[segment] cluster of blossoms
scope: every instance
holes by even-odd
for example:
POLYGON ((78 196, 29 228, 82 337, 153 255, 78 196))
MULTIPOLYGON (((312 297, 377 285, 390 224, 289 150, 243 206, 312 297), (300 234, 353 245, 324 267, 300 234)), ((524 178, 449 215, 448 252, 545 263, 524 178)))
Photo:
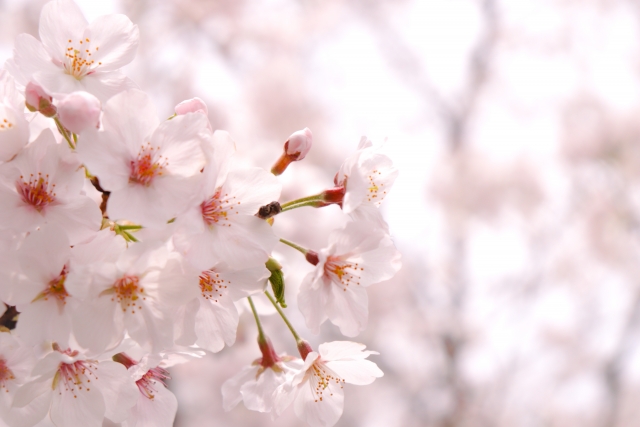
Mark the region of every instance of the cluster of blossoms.
POLYGON ((312 426, 333 426, 343 412, 343 383, 365 385, 383 375, 360 343, 341 341, 320 344, 317 351, 297 334, 284 314, 284 284, 281 266, 270 255, 279 241, 300 251, 313 266, 299 289, 297 305, 314 334, 328 318, 347 338, 356 336, 367 326, 367 286, 390 278, 399 270, 400 260, 378 208, 398 173, 389 160, 364 137, 354 154, 347 158, 335 177, 334 186, 319 194, 280 204, 281 186, 277 178, 292 162, 302 160, 311 148, 312 134, 308 128, 291 135, 271 171, 233 166, 234 143, 226 132, 212 129, 205 104, 197 98, 180 103, 170 119, 159 120, 147 95, 118 70, 134 58, 138 40, 138 28, 124 15, 108 15, 88 23, 72 0, 54 0, 44 6, 40 20, 40 40, 24 34, 17 37, 14 54, 0 73, 0 296, 7 309, 0 320, 0 418, 11 427, 31 427, 48 415, 57 427, 100 427, 106 419, 123 427, 172 426, 177 407, 176 397, 165 386, 170 366, 234 344, 239 315, 235 302, 247 298, 256 320, 261 357, 223 384, 223 404, 227 411, 243 399, 246 408, 279 416, 292 402, 298 416, 312 426), (328 248, 315 252, 275 235, 271 226, 276 216, 294 208, 335 205, 351 217, 344 228, 331 232, 328 248), (250 295, 265 292, 295 337, 300 358, 277 353, 264 333, 250 295))

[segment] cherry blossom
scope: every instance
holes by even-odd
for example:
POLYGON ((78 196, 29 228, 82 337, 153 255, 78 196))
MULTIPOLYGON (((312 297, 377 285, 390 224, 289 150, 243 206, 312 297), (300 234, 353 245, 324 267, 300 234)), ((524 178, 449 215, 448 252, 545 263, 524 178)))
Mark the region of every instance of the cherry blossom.
POLYGON ((125 353, 118 353, 112 358, 127 368, 129 374, 135 383, 139 392, 129 416, 122 424, 123 427, 169 427, 173 426, 178 404, 176 397, 167 387, 165 381, 170 378, 169 373, 160 365, 164 361, 160 355, 148 355, 137 361, 125 353))
POLYGON ((87 239, 100 229, 101 214, 98 206, 88 197, 81 193, 85 179, 84 172, 74 154, 69 152, 67 147, 56 142, 51 132, 46 129, 36 140, 28 146, 12 161, 0 167, 0 221, 1 227, 23 232, 30 231, 45 224, 54 224, 66 232, 72 245, 87 239))
POLYGON ((379 353, 365 350, 366 346, 362 344, 346 341, 337 341, 321 344, 317 352, 312 350, 308 343, 303 341, 298 345, 301 355, 305 360, 303 368, 292 379, 291 383, 286 383, 281 386, 285 390, 291 387, 298 389, 294 404, 294 409, 297 416, 312 427, 331 427, 336 423, 342 414, 344 405, 343 387, 345 383, 357 385, 366 385, 383 376, 383 372, 378 368, 376 364, 366 359, 370 355, 379 353))
POLYGON ((18 93, 13 79, 6 70, 0 70, 0 161, 5 162, 10 160, 29 142, 29 129, 27 121, 23 113, 24 109, 24 100, 18 93))
POLYGON ((208 120, 203 114, 187 114, 159 123, 147 94, 137 90, 130 90, 115 96, 104 105, 103 122, 104 131, 87 130, 79 142, 77 151, 90 172, 98 177, 102 188, 111 192, 106 210, 110 218, 116 220, 124 219, 147 226, 161 226, 185 209, 195 190, 193 179, 198 176, 205 163, 205 158, 200 146, 207 131, 208 120))
POLYGON ((30 374, 36 362, 32 348, 26 345, 10 333, 0 333, 0 416, 9 426, 33 425, 44 417, 48 409, 47 401, 43 398, 35 399, 29 406, 18 408, 12 406, 14 396, 18 388, 30 379, 30 374))
POLYGON ((105 417, 114 422, 123 422, 129 415, 130 409, 135 403, 136 389, 135 384, 127 373, 125 367, 108 359, 108 355, 99 355, 93 357, 77 350, 63 349, 54 343, 54 351, 50 352, 36 364, 33 373, 36 377, 18 389, 12 406, 18 408, 25 407, 37 399, 45 399, 49 408, 50 418, 57 427, 101 427, 105 417))
POLYGON ((358 220, 372 220, 386 227, 376 208, 380 205, 390 190, 398 174, 398 170, 393 165, 390 158, 379 152, 379 148, 374 146, 366 137, 362 137, 356 152, 345 160, 335 178, 335 186, 344 188, 344 197, 341 203, 343 211, 358 220))
POLYGON ((343 335, 351 337, 355 336, 366 327, 368 315, 368 299, 365 287, 392 278, 400 267, 400 256, 391 239, 382 228, 377 228, 376 224, 364 222, 348 222, 344 229, 334 231, 329 238, 330 246, 318 253, 318 263, 315 270, 306 276, 301 285, 298 297, 298 305, 305 318, 308 327, 317 335, 320 326, 327 318, 338 327, 343 335))
POLYGON ((21 273, 13 282, 12 298, 8 298, 6 302, 15 305, 20 314, 20 320, 15 331, 28 343, 34 345, 47 341, 55 341, 64 346, 68 345, 71 332, 72 313, 78 302, 66 290, 65 283, 70 267, 71 250, 69 240, 63 231, 49 224, 40 230, 32 233, 26 238, 17 255, 21 273))
POLYGON ((249 366, 245 367, 237 374, 225 382, 222 387, 223 405, 225 411, 229 411, 243 400, 247 409, 262 412, 271 412, 273 420, 287 408, 294 398, 294 389, 290 387, 285 389, 283 385, 292 380, 294 375, 298 373, 303 365, 302 360, 285 354, 277 355, 270 342, 267 338, 265 341, 259 343, 263 356, 255 361, 249 366))
POLYGON ((161 287, 164 291, 172 289, 178 291, 180 295, 166 296, 165 300, 180 303, 186 298, 191 298, 180 310, 179 334, 180 338, 175 341, 179 344, 186 345, 195 344, 204 349, 214 352, 220 351, 225 345, 230 346, 235 342, 239 316, 235 302, 254 293, 263 291, 269 274, 268 270, 262 265, 257 267, 241 270, 233 270, 223 264, 218 264, 208 269, 196 273, 187 287, 172 287, 168 284, 163 286, 163 282, 176 282, 175 275, 166 270, 161 277, 161 287))
MULTIPOLYGON (((173 342, 173 312, 158 292, 160 271, 178 262, 171 254, 165 245, 138 243, 121 252, 115 261, 110 262, 108 258, 103 262, 95 263, 86 270, 84 276, 69 277, 67 289, 83 301, 75 312, 74 325, 75 336, 81 345, 96 352, 100 352, 112 347, 122 340, 126 331, 131 338, 142 346, 150 350, 157 350, 170 347, 173 342)), ((182 287, 183 283, 176 281, 168 281, 165 286, 182 287)))
POLYGON ((27 34, 21 34, 16 39, 13 58, 6 64, 10 71, 21 84, 25 85, 30 81, 36 82, 56 98, 77 91, 86 91, 105 101, 115 94, 134 86, 133 82, 123 75, 119 69, 130 62, 135 56, 139 35, 138 29, 125 15, 106 15, 98 18, 89 25, 77 5, 72 0, 56 0, 48 3, 43 7, 40 18, 40 41, 27 34))
POLYGON ((211 137, 205 151, 207 155, 207 165, 204 169, 198 194, 190 208, 176 219, 176 223, 180 228, 180 236, 176 236, 176 245, 187 254, 198 268, 206 269, 220 261, 232 268, 239 269, 263 265, 278 240, 268 224, 255 216, 261 206, 278 199, 280 194, 281 186, 274 176, 259 168, 237 169, 229 169, 232 155, 234 151, 234 144, 227 132, 217 131, 211 137))

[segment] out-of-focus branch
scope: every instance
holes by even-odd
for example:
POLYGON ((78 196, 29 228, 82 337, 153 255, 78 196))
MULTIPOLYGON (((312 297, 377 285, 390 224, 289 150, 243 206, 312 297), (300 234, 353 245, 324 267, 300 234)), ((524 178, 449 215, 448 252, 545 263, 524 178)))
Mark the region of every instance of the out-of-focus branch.
MULTIPOLYGON (((499 20, 496 0, 484 0, 480 5, 480 10, 484 23, 484 30, 470 54, 466 81, 461 92, 456 95, 446 95, 436 88, 429 78, 417 55, 404 41, 399 33, 393 27, 381 9, 377 9, 369 2, 361 6, 357 13, 373 28, 378 38, 383 55, 401 76, 403 81, 417 93, 421 94, 426 103, 434 110, 445 132, 445 142, 449 151, 454 154, 460 151, 467 143, 467 129, 478 104, 489 76, 494 51, 497 43, 499 20)), ((443 375, 453 401, 452 408, 440 421, 441 427, 451 427, 461 425, 466 415, 468 391, 460 371, 460 358, 465 345, 465 335, 463 321, 468 280, 465 272, 467 245, 467 238, 464 230, 460 230, 455 224, 451 224, 449 232, 449 277, 450 330, 441 331, 439 339, 445 355, 445 371, 443 375)))
POLYGON ((602 371, 605 385, 609 394, 609 406, 606 411, 602 424, 603 427, 613 427, 617 426, 621 403, 621 375, 622 365, 630 349, 633 340, 630 339, 640 320, 640 292, 636 292, 633 303, 630 309, 622 331, 620 335, 617 347, 611 357, 603 367, 602 371))

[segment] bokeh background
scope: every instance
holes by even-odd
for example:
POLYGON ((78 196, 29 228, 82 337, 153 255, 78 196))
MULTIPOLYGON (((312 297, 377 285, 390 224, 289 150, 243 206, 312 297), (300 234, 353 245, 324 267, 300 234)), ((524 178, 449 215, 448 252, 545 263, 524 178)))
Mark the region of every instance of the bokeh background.
MULTIPOLYGON (((626 0, 78 0, 89 20, 106 13, 125 13, 140 27, 141 39, 137 58, 125 71, 155 100, 160 118, 170 115, 176 103, 196 95, 206 101, 214 128, 228 130, 237 143, 239 163, 270 168, 290 133, 308 126, 314 133, 313 152, 282 175, 284 201, 328 188, 343 159, 355 150, 361 134, 382 145, 401 173, 382 208, 396 244, 403 255, 403 268, 393 280, 370 287, 370 323, 357 339, 381 354, 372 358, 386 374, 369 387, 346 387, 345 412, 337 426, 437 427, 640 426, 640 235, 640 1, 626 0)), ((227 413, 222 408, 220 385, 259 355, 251 316, 244 313, 234 347, 172 369, 171 387, 180 401, 175 426, 301 426, 291 407, 278 421, 239 406, 227 413)), ((274 228, 282 236, 314 249, 325 247, 328 232, 343 225, 345 217, 336 206, 320 209, 303 208, 278 217, 274 228)), ((38 13, 45 0, 0 0, 0 61, 11 57, 14 37, 23 31, 37 36, 38 13)), ((284 245, 276 252, 286 270, 288 311, 298 330, 314 344, 343 338, 334 326, 325 324, 319 337, 309 334, 295 304, 298 285, 311 266, 284 245)), ((265 327, 279 350, 295 354, 295 345, 279 318, 270 315, 265 303, 265 327)))

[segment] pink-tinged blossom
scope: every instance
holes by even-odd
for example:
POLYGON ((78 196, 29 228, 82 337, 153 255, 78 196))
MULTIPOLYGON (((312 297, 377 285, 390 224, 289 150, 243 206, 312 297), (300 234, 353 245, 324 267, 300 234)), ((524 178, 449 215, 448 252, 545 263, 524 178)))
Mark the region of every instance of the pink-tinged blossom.
POLYGON ((292 380, 290 384, 282 385, 285 390, 290 387, 298 389, 294 404, 294 409, 297 416, 312 427, 332 427, 342 415, 344 404, 343 387, 345 383, 357 385, 367 385, 371 383, 377 378, 382 377, 383 373, 374 362, 364 360, 370 355, 379 353, 365 350, 366 345, 345 341, 336 341, 320 344, 318 352, 312 351, 309 345, 303 342, 299 347, 302 355, 305 359, 304 365, 301 370, 292 380))
POLYGON ((268 338, 261 342, 259 338, 259 345, 263 356, 257 359, 249 366, 245 367, 237 374, 222 385, 223 405, 225 411, 229 411, 243 400, 247 409, 262 412, 270 412, 273 420, 280 415, 291 403, 295 395, 293 387, 283 388, 284 384, 291 381, 303 366, 302 360, 285 354, 277 355, 268 338))
POLYGON ((116 423, 122 422, 129 416, 130 410, 134 404, 137 391, 134 382, 121 364, 108 360, 108 355, 93 357, 77 350, 63 349, 54 343, 54 351, 48 354, 36 364, 32 374, 38 376, 17 390, 13 405, 17 408, 25 407, 36 399, 45 399, 49 410, 50 418, 57 427, 101 427, 105 417, 116 423))
POLYGON ((24 100, 18 93, 16 89, 14 79, 8 74, 6 70, 0 70, 0 162, 6 162, 12 159, 29 141, 29 126, 24 114, 24 100))
POLYGON ((35 81, 56 98, 77 91, 85 91, 94 95, 103 102, 117 93, 136 85, 118 70, 129 63, 135 56, 139 35, 138 28, 124 15, 107 15, 99 17, 91 23, 87 22, 78 6, 72 0, 56 0, 48 3, 43 7, 40 18, 40 41, 28 34, 21 34, 16 39, 13 58, 7 62, 9 70, 21 84, 26 85, 28 81, 35 81))
POLYGON ((29 344, 38 345, 43 342, 56 342, 67 347, 71 331, 71 315, 78 301, 67 293, 65 284, 70 268, 71 248, 66 234, 61 230, 49 224, 40 230, 32 232, 25 240, 17 254, 21 274, 11 282, 12 290, 8 303, 14 305, 21 314, 15 331, 29 344))
POLYGON ((263 291, 269 272, 263 265, 257 267, 241 270, 232 270, 223 264, 219 264, 213 267, 199 272, 187 266, 189 270, 193 270, 197 274, 189 273, 190 281, 187 286, 173 287, 168 283, 181 279, 176 274, 166 270, 161 274, 161 289, 166 295, 165 300, 182 305, 179 309, 178 336, 176 343, 183 345, 190 345, 195 344, 204 349, 214 352, 220 351, 225 345, 232 346, 235 342, 239 316, 235 302, 250 295, 263 291), (178 291, 176 295, 169 294, 178 291))
MULTIPOLYGON (((69 293, 77 296, 82 302, 74 313, 73 326, 74 333, 79 344, 98 353, 117 344, 125 337, 125 330, 133 340, 150 351, 154 351, 171 346, 173 342, 173 323, 172 312, 159 293, 159 284, 160 272, 164 269, 173 269, 172 264, 178 263, 166 247, 154 244, 136 243, 120 253, 114 261, 107 260, 90 265, 82 275, 75 275, 67 279, 67 289, 69 293)), ((184 286, 180 281, 166 283, 166 286, 184 286)))
POLYGON ((91 128, 98 129, 101 111, 101 103, 96 97, 86 92, 74 92, 64 97, 58 104, 57 109, 58 116, 60 121, 64 127, 74 133, 79 134, 85 130, 91 128))
POLYGON ((298 297, 298 305, 305 318, 307 326, 315 333, 319 333, 319 327, 327 319, 339 327, 342 334, 351 337, 355 336, 366 327, 368 315, 368 297, 365 287, 392 278, 400 267, 400 255, 388 234, 375 224, 366 222, 348 222, 344 229, 333 231, 329 238, 329 247, 318 253, 318 262, 315 270, 306 276, 301 285, 298 297))
POLYGON ((9 332, 0 333, 0 418, 10 426, 28 426, 36 424, 46 414, 48 407, 46 399, 36 399, 27 406, 19 408, 12 407, 13 399, 18 388, 31 379, 30 374, 36 362, 32 347, 26 345, 9 332))
POLYGON ((389 192, 398 174, 398 170, 394 167, 390 158, 380 153, 366 137, 362 137, 356 152, 345 160, 335 178, 335 185, 339 188, 343 188, 343 198, 340 202, 343 211, 356 220, 368 220, 373 221, 386 228, 385 224, 377 209, 389 192))
POLYGON ((173 426, 178 404, 175 395, 167 388, 165 380, 170 379, 169 373, 165 369, 162 357, 155 355, 149 355, 137 361, 124 353, 120 353, 114 356, 114 360, 125 366, 129 374, 135 382, 139 392, 129 417, 122 423, 122 427, 169 427, 173 426))
POLYGON ((74 153, 70 153, 66 146, 58 144, 50 131, 46 130, 35 141, 27 146, 12 162, 0 166, 0 227, 25 232, 33 230, 46 224, 50 224, 60 228, 66 232, 72 245, 76 244, 90 237, 99 230, 102 217, 99 207, 88 197, 84 195, 82 191, 86 175, 74 153))
POLYGON ((268 224, 255 216, 260 207, 279 198, 281 186, 274 176, 259 168, 237 169, 228 170, 234 149, 234 144, 227 132, 217 131, 209 138, 205 151, 207 155, 207 163, 201 178, 199 192, 190 208, 176 219, 176 224, 180 230, 175 240, 177 247, 188 255, 198 268, 205 269, 221 261, 233 269, 242 269, 263 265, 278 240, 268 224))
POLYGON ((201 147, 203 139, 209 132, 207 128, 208 120, 203 114, 187 114, 159 123, 150 100, 146 94, 137 90, 130 90, 114 96, 105 105, 102 119, 103 131, 87 130, 79 142, 77 150, 80 157, 91 173, 99 178, 101 187, 111 192, 107 207, 107 213, 112 220, 127 220, 146 226, 159 227, 182 212, 188 204, 195 190, 194 179, 198 179, 206 160, 201 147))

